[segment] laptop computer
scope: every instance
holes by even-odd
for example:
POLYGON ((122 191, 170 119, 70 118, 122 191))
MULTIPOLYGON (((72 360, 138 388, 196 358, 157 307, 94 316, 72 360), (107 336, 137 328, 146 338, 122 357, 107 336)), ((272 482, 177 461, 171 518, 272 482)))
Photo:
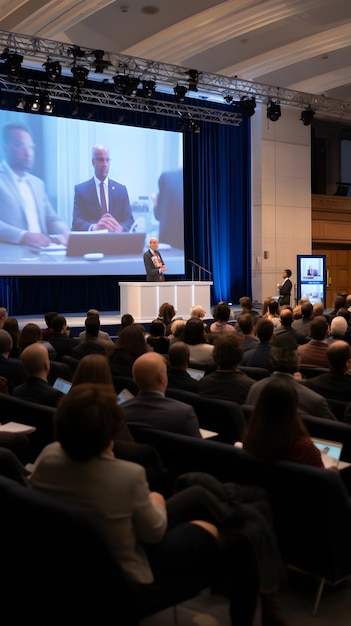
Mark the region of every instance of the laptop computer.
POLYGON ((140 255, 143 251, 145 240, 145 233, 120 233, 80 231, 81 232, 71 232, 68 241, 66 255, 70 257, 81 257, 86 254, 97 253, 101 253, 105 255, 115 256, 124 255, 140 255))
POLYGON ((316 438, 312 438, 314 445, 320 450, 322 458, 323 463, 325 467, 338 467, 343 446, 342 442, 338 442, 316 438))

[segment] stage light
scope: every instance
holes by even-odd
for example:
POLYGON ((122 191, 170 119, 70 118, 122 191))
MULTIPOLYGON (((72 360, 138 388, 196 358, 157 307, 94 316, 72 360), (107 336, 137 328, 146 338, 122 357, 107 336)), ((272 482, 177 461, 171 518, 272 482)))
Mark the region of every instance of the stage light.
POLYGON ((46 95, 44 101, 44 112, 47 113, 52 113, 54 109, 54 106, 52 101, 50 95, 46 95))
POLYGON ((89 71, 86 67, 82 66, 75 66, 71 68, 72 75, 73 73, 74 80, 77 86, 81 88, 85 85, 89 71))
POLYGON ((1 55, 1 59, 5 61, 5 65, 8 73, 14 75, 18 74, 21 70, 21 65, 23 60, 23 56, 16 53, 10 53, 8 48, 5 48, 1 55))
POLYGON ((114 85, 114 89, 117 93, 128 96, 134 96, 137 94, 137 90, 139 82, 139 78, 132 76, 128 76, 124 74, 117 74, 113 77, 114 85))
POLYGON ((31 101, 30 102, 30 108, 32 112, 37 112, 40 110, 41 102, 40 94, 39 93, 35 93, 32 97, 31 101))
POLYGON ((155 92, 156 85, 155 81, 151 80, 143 80, 142 83, 142 96, 146 98, 152 98, 155 92))
POLYGON ((43 64, 43 67, 45 67, 46 75, 47 79, 52 82, 57 82, 61 77, 61 73, 62 69, 60 63, 57 61, 51 61, 48 59, 46 63, 43 64))
POLYGON ((189 78, 188 80, 189 86, 189 90, 193 91, 197 91, 198 80, 199 76, 199 72, 196 70, 189 70, 188 73, 189 78))
POLYGON ((102 59, 105 53, 103 50, 95 50, 91 53, 95 56, 95 60, 90 64, 95 68, 95 73, 103 73, 105 69, 106 69, 112 65, 110 61, 102 59))
POLYGON ((250 117, 254 115, 255 113, 256 104, 256 100, 254 96, 250 97, 244 96, 242 96, 240 101, 244 109, 247 116, 250 117))
POLYGON ((301 112, 301 116, 300 119, 303 123, 303 125, 308 126, 310 125, 314 116, 314 111, 309 105, 309 107, 301 112))
POLYGON ((184 85, 178 85, 178 84, 174 87, 175 99, 176 101, 180 103, 183 103, 185 99, 185 96, 188 90, 184 85))
POLYGON ((224 99, 227 104, 231 104, 233 101, 233 96, 229 95, 231 94, 226 94, 225 96, 224 94, 224 99))
POLYGON ((19 97, 16 104, 16 108, 19 110, 23 110, 25 109, 27 104, 26 100, 23 96, 19 96, 19 97))
POLYGON ((270 99, 268 102, 267 107, 267 117, 270 121, 275 122, 281 117, 281 109, 280 104, 275 102, 270 99))

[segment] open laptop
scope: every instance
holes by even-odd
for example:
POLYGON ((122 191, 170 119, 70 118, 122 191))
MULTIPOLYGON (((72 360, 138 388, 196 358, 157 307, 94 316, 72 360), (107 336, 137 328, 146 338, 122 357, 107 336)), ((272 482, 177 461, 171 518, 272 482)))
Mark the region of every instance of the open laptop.
POLYGON ((338 467, 343 446, 342 442, 338 442, 316 438, 312 438, 314 445, 320 450, 322 458, 323 463, 325 467, 338 467))
POLYGON ((81 231, 79 232, 71 232, 68 241, 66 255, 70 257, 82 257, 86 254, 97 253, 101 253, 105 255, 115 256, 124 255, 140 255, 143 251, 145 240, 145 233, 119 233, 101 232, 95 231, 91 232, 87 231, 81 231))

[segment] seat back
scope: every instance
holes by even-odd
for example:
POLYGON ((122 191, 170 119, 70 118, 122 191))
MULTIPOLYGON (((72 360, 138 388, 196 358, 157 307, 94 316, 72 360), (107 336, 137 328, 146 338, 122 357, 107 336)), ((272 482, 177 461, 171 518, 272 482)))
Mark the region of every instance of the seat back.
POLYGON ((328 368, 315 367, 311 366, 304 365, 300 365, 298 370, 301 374, 303 378, 308 379, 312 378, 321 374, 327 373, 329 372, 328 368))
POLYGON ((265 378, 271 375, 271 373, 268 369, 260 367, 246 366, 239 365, 238 368, 244 373, 251 378, 255 380, 259 380, 263 378, 265 378))

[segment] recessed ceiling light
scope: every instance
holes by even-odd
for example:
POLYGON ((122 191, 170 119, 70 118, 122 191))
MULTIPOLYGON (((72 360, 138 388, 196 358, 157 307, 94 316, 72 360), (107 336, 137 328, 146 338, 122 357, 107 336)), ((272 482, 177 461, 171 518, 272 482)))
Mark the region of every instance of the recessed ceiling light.
POLYGON ((160 10, 159 7, 151 5, 145 5, 145 6, 141 8, 141 12, 148 15, 153 15, 157 14, 160 10))

